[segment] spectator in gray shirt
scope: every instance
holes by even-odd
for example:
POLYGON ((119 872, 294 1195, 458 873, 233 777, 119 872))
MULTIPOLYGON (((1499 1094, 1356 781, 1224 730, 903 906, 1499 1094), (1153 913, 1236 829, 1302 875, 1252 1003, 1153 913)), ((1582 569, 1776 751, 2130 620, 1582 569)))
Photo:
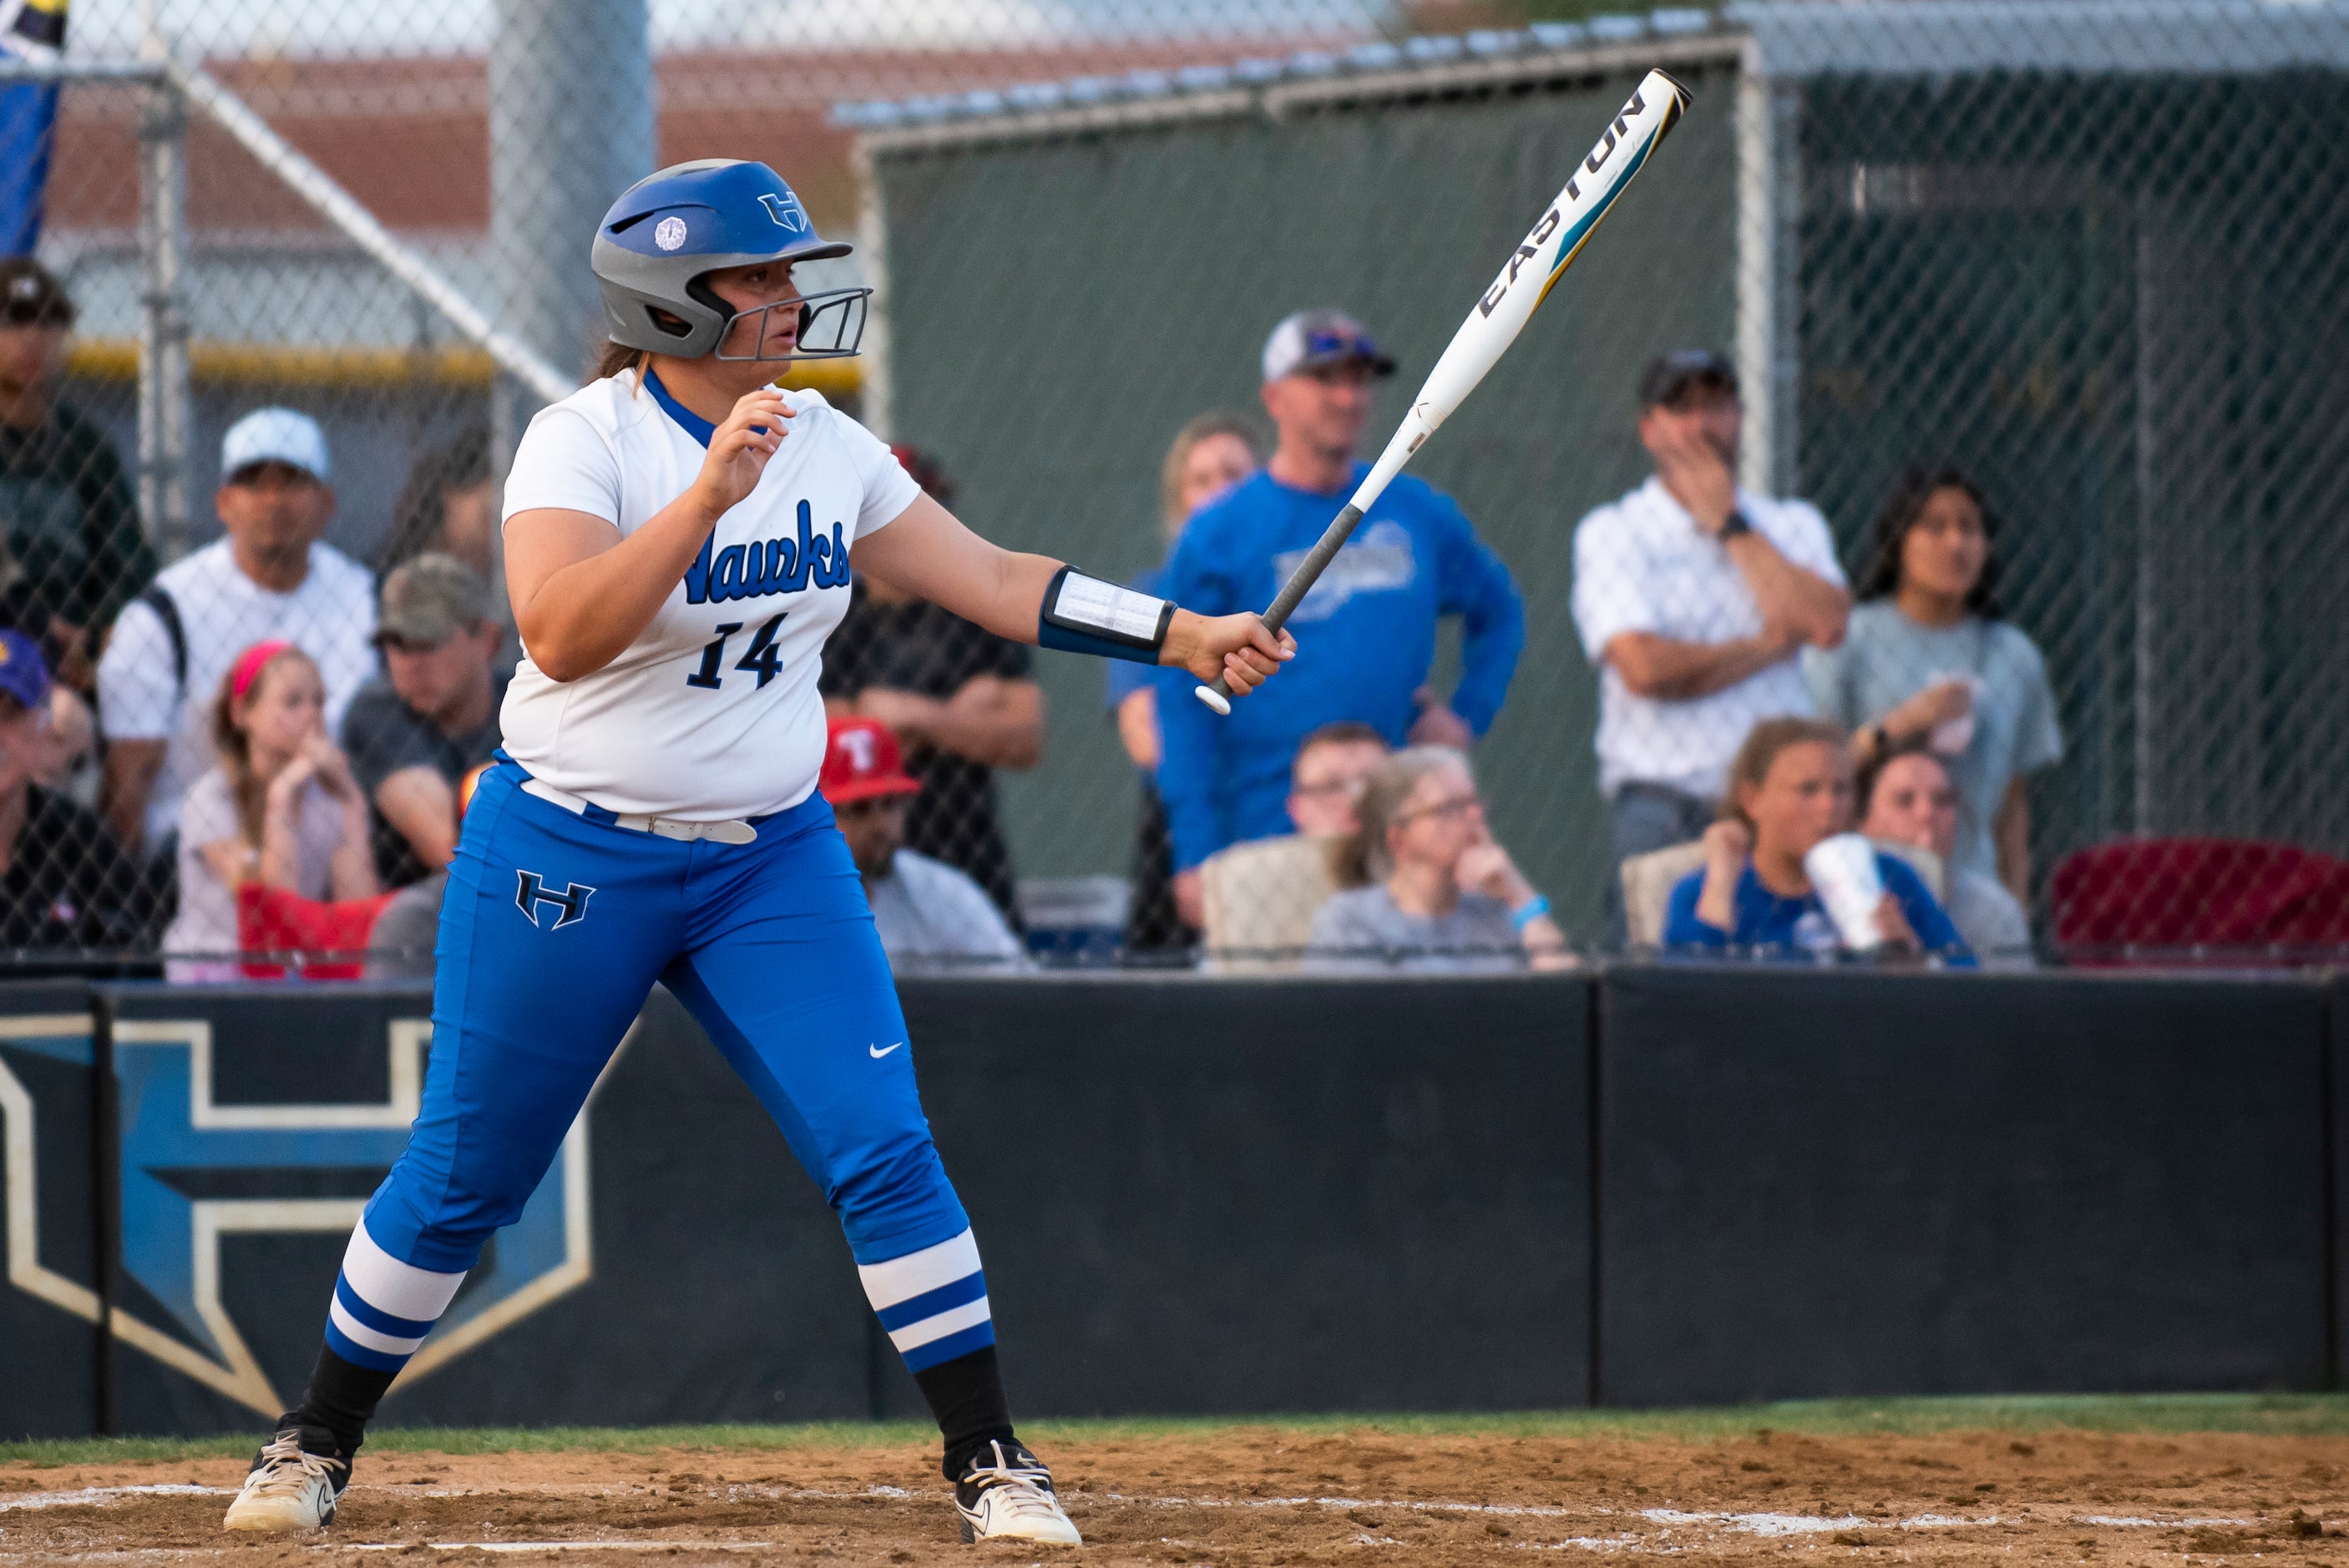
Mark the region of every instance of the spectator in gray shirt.
POLYGON ((1575 961, 1544 897, 1537 892, 1489 832, 1481 799, 1464 755, 1443 747, 1415 747, 1393 754, 1371 774, 1357 805, 1359 826, 1341 855, 1340 875, 1349 889, 1333 895, 1316 914, 1305 967, 1309 974, 1487 974, 1572 967, 1575 961))
POLYGON ((1980 488, 1956 469, 1912 469, 1902 477, 1877 519, 1872 556, 1858 578, 1856 607, 1840 646, 1806 650, 1804 674, 1820 715, 1845 727, 1861 765, 1914 741, 1940 755, 1958 795, 1959 819, 1947 864, 1999 880, 2019 902, 2030 898, 2028 776, 2060 761, 2064 745, 2044 660, 2030 636, 2002 618, 1995 593, 2000 568, 1992 546, 1998 527, 1980 488))
POLYGON ((896 973, 1026 970, 1031 963, 994 903, 969 875, 943 862, 903 848, 910 801, 922 787, 904 770, 899 746, 888 727, 871 718, 833 718, 819 781, 862 879, 881 942, 896 973))

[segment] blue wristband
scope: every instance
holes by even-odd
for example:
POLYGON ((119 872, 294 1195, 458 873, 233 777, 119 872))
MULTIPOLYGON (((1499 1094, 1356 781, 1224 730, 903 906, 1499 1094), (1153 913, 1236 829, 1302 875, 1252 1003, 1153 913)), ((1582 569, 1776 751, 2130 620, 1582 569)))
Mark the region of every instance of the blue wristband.
POLYGON ((1545 895, 1537 894, 1533 899, 1510 914, 1512 928, 1520 934, 1534 921, 1551 913, 1551 904, 1545 895))
POLYGON ((1046 621, 1040 623, 1038 646, 1093 656, 1123 660, 1155 666, 1159 662, 1157 650, 1077 631, 1046 621))
POLYGON ((1040 604, 1038 643, 1040 647, 1156 665, 1174 609, 1170 603, 1076 573, 1064 564, 1053 577, 1040 604))

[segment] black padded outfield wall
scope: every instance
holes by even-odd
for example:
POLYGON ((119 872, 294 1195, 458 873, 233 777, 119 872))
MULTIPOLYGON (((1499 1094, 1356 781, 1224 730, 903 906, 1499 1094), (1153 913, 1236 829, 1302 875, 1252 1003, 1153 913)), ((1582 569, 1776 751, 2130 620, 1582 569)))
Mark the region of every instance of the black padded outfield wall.
POLYGON ((2316 1388, 2328 1379, 2326 1036, 2322 989, 2313 983, 2096 977, 1775 974, 1654 967, 1611 973, 1602 989, 1599 1396, 1607 1404, 1725 1403, 1784 1398, 1920 1393, 2316 1388))
MULTIPOLYGON (((1226 982, 1177 978, 1154 981, 908 983, 902 985, 935 1137, 974 1221, 1016 1407, 1042 1415, 1555 1408, 1588 1401, 1588 980, 1226 982)), ((918 1412, 911 1380, 896 1374, 893 1411, 918 1412)))
POLYGON ((100 1369, 99 1221, 93 1140, 98 1088, 88 988, 78 982, 35 982, 0 986, 0 1258, 5 1258, 6 1282, 0 1288, 0 1438, 87 1436, 97 1430, 100 1369))
MULTIPOLYGON (((1020 1408, 1034 1413, 1485 1408, 1580 1404, 1588 1398, 1587 982, 1457 985, 909 982, 905 997, 932 1124, 978 1229, 1020 1408)), ((519 1224, 501 1234, 383 1411, 396 1425, 802 1420, 918 1412, 918 1397, 868 1314, 835 1221, 757 1103, 672 998, 656 994, 519 1224)), ((103 1158, 121 1214, 109 1284, 119 1311, 104 1382, 26 1390, 54 1429, 165 1433, 254 1429, 292 1398, 307 1370, 349 1225, 403 1143, 430 1050, 428 995, 419 987, 212 988, 100 987, 100 1052, 117 1086, 103 1158)), ((46 1334, 85 1334, 69 1314, 10 1297, 46 1334)))
MULTIPOLYGON (((1016 1406, 1034 1415, 1504 1409, 1921 1392, 2321 1387, 2336 1377, 2349 1118, 2349 980, 1816 974, 1671 966, 1526 981, 1231 982, 1115 976, 909 982, 902 988, 933 1129, 977 1227, 1016 1406)), ((0 1293, 0 1436, 255 1430, 302 1383, 349 1224, 403 1141, 431 1048, 426 994, 415 987, 181 988, 129 985, 76 986, 0 989, 0 1115, 9 1282, 0 1293)), ((390 1423, 457 1425, 816 1419, 918 1414, 916 1394, 871 1320, 835 1222, 755 1101, 673 999, 654 996, 520 1224, 501 1234, 384 1414, 390 1423)))

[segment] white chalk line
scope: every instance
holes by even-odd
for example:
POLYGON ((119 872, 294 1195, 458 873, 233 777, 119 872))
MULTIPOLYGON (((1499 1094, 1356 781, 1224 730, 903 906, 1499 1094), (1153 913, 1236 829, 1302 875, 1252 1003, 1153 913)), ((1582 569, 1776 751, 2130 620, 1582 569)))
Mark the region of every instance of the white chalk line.
POLYGON ((72 1491, 30 1494, 18 1497, 0 1497, 0 1511, 42 1509, 107 1502, 120 1497, 151 1495, 233 1495, 234 1490, 185 1483, 166 1483, 104 1488, 87 1488, 72 1491))
POLYGON ((735 1552, 783 1550, 786 1542, 693 1540, 678 1541, 657 1540, 649 1541, 562 1540, 533 1542, 370 1542, 345 1544, 319 1543, 315 1550, 369 1552, 402 1552, 420 1547, 441 1552, 471 1551, 515 1553, 581 1551, 653 1552, 735 1552))
MULTIPOLYGON (((1610 1508, 1305 1495, 1242 1500, 1071 1491, 1067 1500, 1163 1508, 1257 1510, 1383 1510, 1506 1518, 1561 1519, 1614 1515, 1610 1508)), ((1989 1528, 2010 1522, 1997 1514, 1971 1517, 1927 1513, 1893 1521, 1842 1516, 1653 1508, 1639 1511, 1636 1517, 1667 1528, 1711 1524, 1766 1539, 1881 1529, 1909 1531, 1989 1528)), ((126 1499, 154 1496, 230 1496, 237 1489, 184 1483, 108 1486, 0 1499, 0 1511, 101 1505, 126 1499)), ((531 1495, 618 1496, 681 1494, 649 1486, 547 1483, 518 1492, 509 1489, 418 1487, 410 1483, 372 1483, 351 1488, 366 1493, 405 1498, 531 1495)), ((435 1551, 667 1551, 673 1548, 726 1551, 772 1550, 772 1542, 681 1542, 618 1541, 420 1542, 435 1551)), ((726 1483, 719 1489, 696 1489, 701 1495, 818 1501, 945 1496, 879 1484, 856 1491, 787 1488, 760 1483, 726 1483)), ((2068 1525, 2113 1529, 2179 1529, 2253 1525, 2258 1521, 2230 1516, 2065 1515, 2068 1525)), ((1637 1533, 1570 1538, 1559 1542, 1516 1542, 1517 1549, 1674 1553, 1681 1549, 1637 1533)), ((323 1550, 375 1551, 409 1549, 412 1542, 321 1543, 323 1550)), ((1356 1538, 1362 1544, 1404 1544, 1392 1538, 1364 1533, 1356 1538)))

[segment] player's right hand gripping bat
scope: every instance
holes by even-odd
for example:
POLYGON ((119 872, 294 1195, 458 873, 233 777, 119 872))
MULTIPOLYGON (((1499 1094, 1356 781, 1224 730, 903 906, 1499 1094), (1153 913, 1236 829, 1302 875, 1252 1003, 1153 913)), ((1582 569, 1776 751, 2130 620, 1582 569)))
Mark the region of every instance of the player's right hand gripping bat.
MULTIPOLYGON (((1353 496, 1282 588, 1261 618, 1276 634, 1346 542, 1369 508, 1414 452, 1475 388, 1517 335, 1692 100, 1687 88, 1662 70, 1651 70, 1468 315, 1417 393, 1408 414, 1353 496)), ((1230 690, 1220 676, 1212 685, 1196 687, 1198 698, 1219 714, 1228 715, 1230 690)))

